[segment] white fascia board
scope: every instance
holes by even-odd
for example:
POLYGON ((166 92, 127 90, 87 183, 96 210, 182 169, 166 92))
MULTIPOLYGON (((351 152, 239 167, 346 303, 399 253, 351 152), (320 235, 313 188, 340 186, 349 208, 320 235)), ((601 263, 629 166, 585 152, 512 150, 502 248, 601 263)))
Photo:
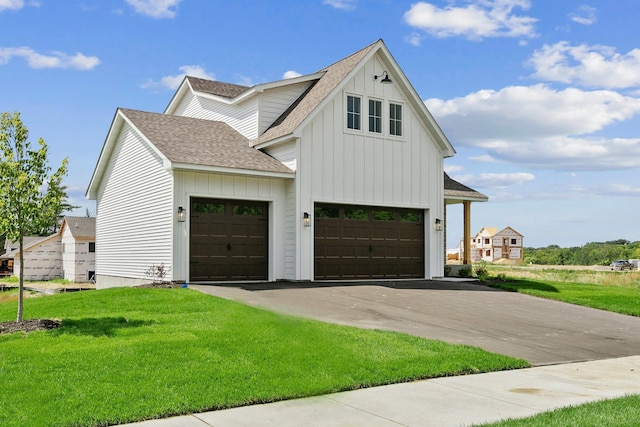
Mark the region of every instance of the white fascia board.
POLYGON ((190 85, 186 76, 185 76, 177 91, 174 94, 172 98, 169 103, 165 109, 164 114, 173 114, 177 106, 184 96, 186 92, 190 90, 193 92, 193 90, 190 85))
POLYGON ((125 123, 127 123, 147 144, 163 161, 165 168, 169 161, 145 135, 118 109, 115 116, 99 158, 88 188, 86 194, 87 199, 92 200, 96 200, 98 187, 102 179, 102 175, 106 169, 114 147, 125 123))
POLYGON ((229 175, 238 175, 256 177, 272 178, 287 179, 291 179, 295 178, 295 172, 288 173, 284 172, 274 172, 246 169, 232 168, 216 166, 210 166, 181 163, 173 163, 171 169, 175 171, 207 172, 229 175))
POLYGON ((297 136, 293 136, 292 134, 288 134, 278 138, 272 139, 256 145, 251 145, 251 147, 260 150, 273 146, 277 145, 281 143, 288 142, 292 140, 301 139, 297 136))
POLYGON ((88 187, 85 196, 88 200, 96 200, 98 187, 101 182, 103 174, 107 166, 113 147, 122 127, 123 123, 122 116, 119 109, 117 109, 106 137, 88 187))

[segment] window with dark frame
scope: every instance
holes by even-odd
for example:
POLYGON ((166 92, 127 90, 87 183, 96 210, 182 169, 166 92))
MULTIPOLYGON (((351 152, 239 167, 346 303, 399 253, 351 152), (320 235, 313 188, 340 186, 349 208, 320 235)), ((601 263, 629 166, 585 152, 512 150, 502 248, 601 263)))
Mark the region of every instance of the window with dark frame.
POLYGON ((375 100, 371 99, 369 102, 369 132, 382 133, 382 101, 375 100))
POLYGON ((347 129, 360 130, 361 128, 361 99, 360 97, 348 95, 347 98, 347 129))
POLYGON ((512 240, 511 238, 511 245, 516 245, 517 243, 517 239, 513 238, 512 240))
POLYGON ((95 251, 95 242, 89 242, 89 253, 94 253, 95 251))
POLYGON ((390 111, 389 112, 389 134, 397 136, 402 136, 402 105, 393 103, 390 103, 389 106, 390 111))

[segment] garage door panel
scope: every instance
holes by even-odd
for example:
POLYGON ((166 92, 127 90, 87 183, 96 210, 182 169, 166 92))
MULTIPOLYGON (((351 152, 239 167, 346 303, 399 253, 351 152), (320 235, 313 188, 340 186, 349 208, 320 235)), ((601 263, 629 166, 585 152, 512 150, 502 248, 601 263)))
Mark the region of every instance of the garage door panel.
POLYGON ((328 280, 335 279, 395 278, 424 278, 424 228, 421 211, 386 207, 345 207, 317 204, 314 210, 316 214, 314 239, 315 245, 315 278, 328 280), (331 218, 323 217, 327 212, 331 214, 331 218))
POLYGON ((265 280, 268 275, 268 204, 263 202, 221 200, 193 198, 191 203, 190 230, 190 281, 265 280))

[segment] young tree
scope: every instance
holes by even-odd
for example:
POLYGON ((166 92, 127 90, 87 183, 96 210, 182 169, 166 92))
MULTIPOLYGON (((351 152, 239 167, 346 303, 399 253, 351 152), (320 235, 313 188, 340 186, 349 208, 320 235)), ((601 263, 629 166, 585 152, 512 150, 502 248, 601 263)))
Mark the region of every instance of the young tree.
POLYGON ((37 147, 33 149, 28 141, 28 130, 21 121, 19 112, 3 113, 0 118, 0 235, 4 234, 11 241, 18 242, 20 250, 19 291, 17 322, 22 321, 23 315, 24 258, 23 243, 25 236, 37 234, 55 220, 55 215, 61 212, 61 206, 65 203, 66 195, 62 180, 66 174, 68 161, 66 157, 55 173, 49 175, 51 169, 47 163, 48 147, 42 138, 38 139, 37 147))

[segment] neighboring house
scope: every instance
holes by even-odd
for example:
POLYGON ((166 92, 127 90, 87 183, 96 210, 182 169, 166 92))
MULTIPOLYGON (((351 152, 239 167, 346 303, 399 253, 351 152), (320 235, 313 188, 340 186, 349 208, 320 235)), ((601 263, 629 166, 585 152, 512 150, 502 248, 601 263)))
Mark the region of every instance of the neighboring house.
MULTIPOLYGON (((28 243, 25 237, 24 244, 23 254, 24 261, 24 280, 31 281, 51 280, 62 277, 62 263, 61 240, 60 232, 52 235, 35 239, 30 238, 28 243)), ((19 276, 20 272, 20 255, 21 249, 17 248, 13 253, 13 259, 14 275, 19 276)))
POLYGON ((149 280, 145 272, 161 264, 169 271, 168 280, 188 282, 428 278, 444 276, 444 254, 445 176, 442 161, 456 152, 384 44, 380 40, 316 73, 248 87, 186 76, 163 114, 124 109, 117 109, 86 193, 89 199, 97 200, 96 241, 96 286, 132 286, 149 280))
MULTIPOLYGON (((57 233, 44 237, 38 237, 28 236, 24 238, 24 280, 37 281, 63 278, 73 282, 88 282, 93 277, 95 270, 95 218, 87 217, 64 217, 60 229, 57 233)), ((12 267, 7 273, 17 276, 20 274, 20 249, 17 243, 5 241, 5 254, 0 256, 0 261, 6 261, 7 267, 12 267)))
POLYGON ((63 278, 73 282, 88 282, 94 279, 95 271, 95 217, 65 217, 61 225, 60 229, 62 248, 63 278))
POLYGON ((491 262, 503 260, 508 260, 514 263, 519 263, 523 262, 523 236, 512 228, 507 227, 499 231, 497 228, 489 227, 483 227, 475 236, 472 240, 472 260, 477 262, 481 260, 491 262))

